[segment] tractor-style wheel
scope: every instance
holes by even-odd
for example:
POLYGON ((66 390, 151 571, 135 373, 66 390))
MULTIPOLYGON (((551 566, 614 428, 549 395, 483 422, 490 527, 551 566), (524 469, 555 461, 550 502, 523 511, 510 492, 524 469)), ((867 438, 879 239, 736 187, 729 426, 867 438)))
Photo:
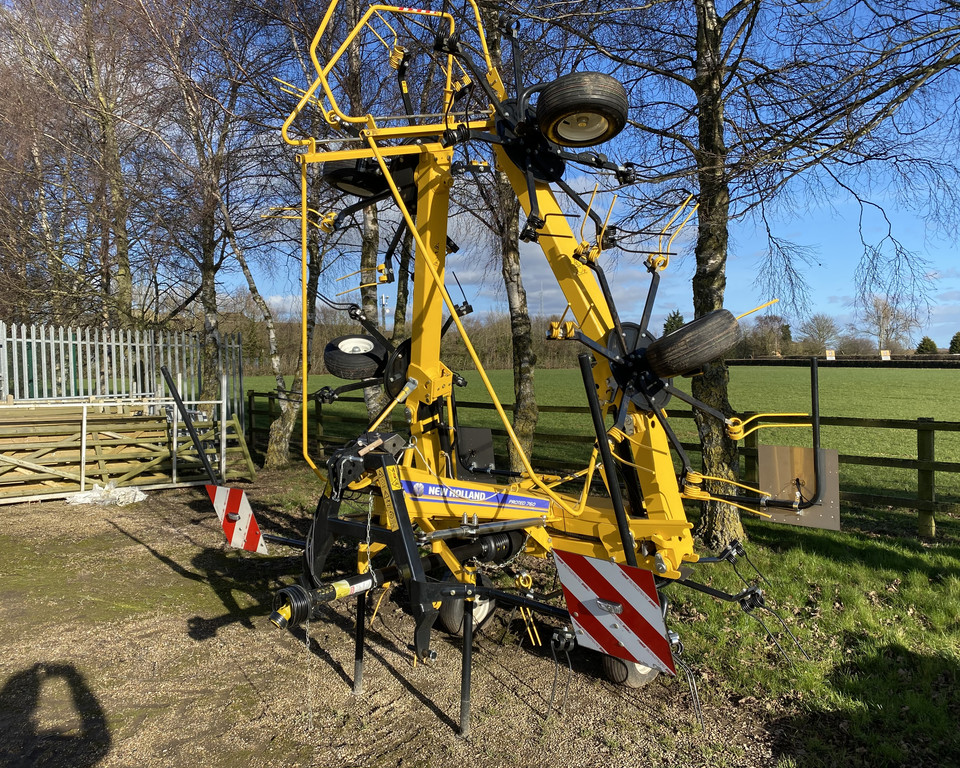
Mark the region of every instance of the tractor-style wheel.
POLYGON ((358 197, 365 198, 372 197, 386 192, 388 188, 388 183, 378 167, 372 168, 366 166, 364 161, 350 160, 337 160, 324 163, 322 174, 324 180, 332 186, 339 190, 358 197))
MULTIPOLYGON (((442 602, 439 612, 439 618, 442 625, 447 632, 454 635, 461 635, 463 630, 464 599, 449 599, 442 602)), ((496 607, 495 599, 477 598, 474 604, 473 616, 475 629, 482 627, 492 616, 496 607)), ((485 575, 481 574, 478 579, 483 586, 492 586, 492 583, 485 575)), ((455 580, 450 575, 449 580, 455 580)))
POLYGON ((737 342, 739 334, 737 319, 726 309, 719 309, 682 326, 675 331, 652 342, 646 350, 646 359, 650 369, 661 378, 668 378, 693 372, 724 354, 737 342))
POLYGON ((624 86, 609 74, 595 72, 576 72, 561 77, 544 87, 539 95, 536 110, 537 121, 541 131, 549 141, 562 146, 573 147, 585 147, 600 144, 616 136, 626 125, 628 114, 628 98, 624 86))
POLYGON ((634 662, 628 662, 613 656, 602 654, 602 668, 605 676, 613 683, 635 689, 640 688, 653 681, 659 674, 659 670, 634 662))
POLYGON ((372 336, 360 335, 349 335, 335 338, 325 346, 323 358, 328 372, 340 378, 350 380, 359 380, 378 376, 382 371, 386 360, 387 352, 382 343, 372 336))

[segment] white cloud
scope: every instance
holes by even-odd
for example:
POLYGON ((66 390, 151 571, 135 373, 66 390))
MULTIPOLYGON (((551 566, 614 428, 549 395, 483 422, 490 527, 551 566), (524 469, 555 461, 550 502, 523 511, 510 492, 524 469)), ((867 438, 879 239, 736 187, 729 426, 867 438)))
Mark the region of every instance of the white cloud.
POLYGON ((301 312, 302 300, 300 295, 286 294, 280 295, 271 295, 266 298, 266 302, 275 317, 289 317, 294 316, 299 317, 301 312))

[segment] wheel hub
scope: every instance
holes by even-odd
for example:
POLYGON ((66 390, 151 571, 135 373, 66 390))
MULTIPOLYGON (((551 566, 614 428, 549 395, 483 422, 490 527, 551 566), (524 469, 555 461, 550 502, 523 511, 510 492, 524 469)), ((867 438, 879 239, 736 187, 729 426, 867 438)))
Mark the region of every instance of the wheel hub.
MULTIPOLYGON (((622 323, 627 354, 622 355, 623 363, 610 361, 611 372, 618 391, 622 390, 636 405, 644 410, 649 410, 651 402, 655 409, 665 408, 672 396, 664 389, 664 381, 651 372, 646 362, 646 349, 655 340, 648 332, 642 331, 639 325, 634 323, 622 323)), ((615 354, 620 353, 620 348, 613 336, 617 331, 613 330, 606 347, 615 354)))
POLYGON ((581 112, 572 115, 558 122, 554 129, 557 135, 568 141, 578 143, 590 142, 605 134, 609 127, 610 123, 603 115, 587 112, 581 112))

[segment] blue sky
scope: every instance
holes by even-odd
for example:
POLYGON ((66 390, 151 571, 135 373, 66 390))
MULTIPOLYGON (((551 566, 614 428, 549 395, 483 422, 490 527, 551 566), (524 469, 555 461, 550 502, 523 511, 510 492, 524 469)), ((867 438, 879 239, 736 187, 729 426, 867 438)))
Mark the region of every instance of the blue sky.
MULTIPOLYGON (((775 227, 777 235, 812 249, 811 264, 802 270, 810 286, 808 314, 823 313, 833 317, 842 329, 856 321, 854 301, 857 291, 855 272, 863 250, 858 229, 859 208, 852 204, 831 209, 813 209, 775 227)), ((922 317, 920 328, 914 333, 913 344, 926 334, 941 347, 947 347, 953 334, 960 330, 960 264, 955 243, 931 235, 922 218, 888 209, 895 235, 905 246, 927 261, 932 280, 930 314, 922 317)), ((736 316, 777 297, 765 294, 756 279, 767 243, 762 232, 749 222, 732 222, 727 271, 726 305, 736 316)), ((451 236, 463 246, 459 253, 449 255, 447 267, 456 274, 476 312, 507 311, 499 268, 491 264, 486 247, 463 245, 476 241, 476 237, 461 231, 455 221, 451 223, 451 236)), ((691 284, 694 268, 691 241, 681 236, 673 246, 678 252, 663 275, 650 329, 659 335, 665 316, 678 308, 688 322, 693 318, 691 284)), ((560 314, 567 305, 537 244, 522 244, 523 277, 532 314, 560 314)), ((650 279, 639 256, 624 255, 615 263, 604 263, 622 320, 639 320, 650 279)), ((299 274, 279 280, 271 302, 275 304, 299 303, 299 274)), ((886 228, 878 217, 865 220, 864 234, 868 239, 879 240, 886 228)), ((764 311, 784 315, 796 330, 802 318, 786 305, 777 304, 764 311)), ((459 302, 460 295, 452 278, 447 278, 452 297, 459 302)), ((395 286, 387 285, 384 290, 392 307, 395 286)), ((696 221, 691 221, 684 234, 692 234, 696 221)), ((354 271, 356 265, 344 265, 344 271, 354 271)), ((337 292, 346 286, 340 283, 337 292)))
MULTIPOLYGON (((858 209, 852 205, 837 212, 816 210, 778 229, 780 235, 813 250, 812 264, 802 270, 811 288, 808 314, 823 313, 834 317, 841 329, 856 320, 854 301, 857 291, 855 272, 863 250, 858 229, 858 209)), ((894 233, 907 247, 929 262, 932 282, 930 315, 922 317, 915 343, 923 335, 930 335, 939 346, 946 347, 954 333, 960 330, 960 265, 954 245, 928 237, 923 221, 909 214, 889 214, 894 223, 894 233)), ((739 222, 732 224, 727 270, 726 305, 736 316, 777 297, 765 294, 755 279, 766 247, 765 237, 752 224, 739 222)), ((679 237, 674 249, 682 252, 663 273, 651 328, 659 335, 665 315, 678 308, 687 320, 693 319, 691 288, 694 264, 690 243, 681 244, 679 237)), ((492 270, 482 267, 476 253, 466 249, 448 258, 448 269, 454 270, 477 311, 507 310, 498 269, 492 270)), ((521 254, 530 313, 560 313, 566 304, 537 245, 524 243, 521 254)), ((617 264, 605 266, 623 320, 639 319, 650 280, 639 256, 623 256, 617 264)), ((774 305, 766 311, 786 316, 795 328, 801 320, 797 313, 783 305, 774 305)), ((882 237, 881 223, 868 221, 864 233, 871 238, 882 237)))

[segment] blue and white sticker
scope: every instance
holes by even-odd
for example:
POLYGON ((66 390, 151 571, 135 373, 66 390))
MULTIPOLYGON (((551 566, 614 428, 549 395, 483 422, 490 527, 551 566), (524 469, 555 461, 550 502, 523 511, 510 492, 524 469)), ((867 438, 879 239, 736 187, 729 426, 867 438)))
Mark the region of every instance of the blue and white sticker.
POLYGON ((405 494, 421 502, 444 503, 450 501, 469 506, 498 509, 502 508, 530 510, 545 514, 549 512, 549 499, 518 495, 479 488, 465 487, 448 484, 422 483, 424 482, 404 480, 402 484, 405 494))

